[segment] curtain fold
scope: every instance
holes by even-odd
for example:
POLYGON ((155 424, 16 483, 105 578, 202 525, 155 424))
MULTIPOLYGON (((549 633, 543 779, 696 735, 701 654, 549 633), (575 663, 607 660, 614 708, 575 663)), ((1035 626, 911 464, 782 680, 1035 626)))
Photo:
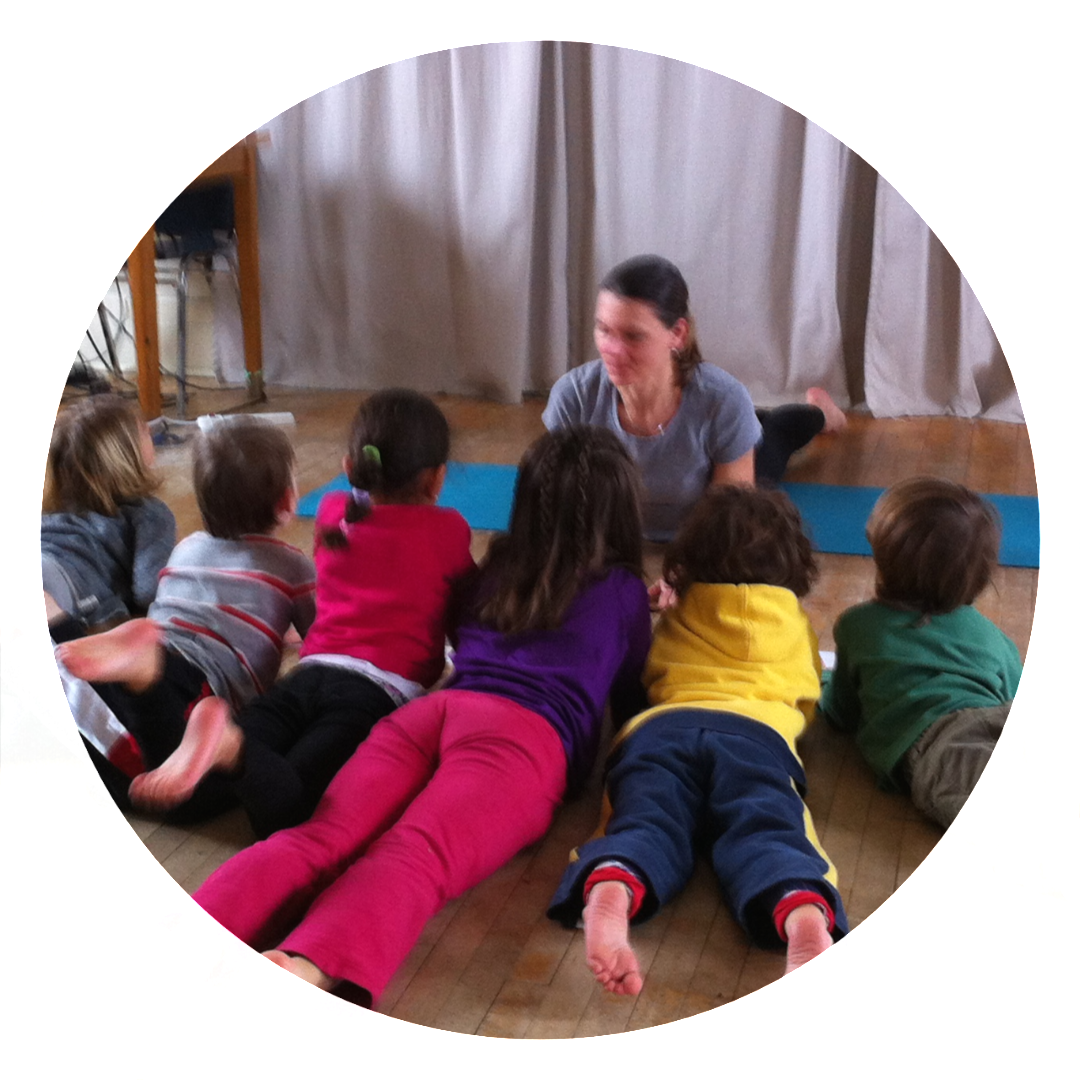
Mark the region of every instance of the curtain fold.
POLYGON ((626 49, 572 42, 517 42, 456 49, 406 60, 329 88, 269 122, 270 143, 259 151, 265 373, 270 384, 365 389, 400 384, 512 401, 529 392, 544 393, 563 371, 594 356, 590 330, 597 281, 608 268, 629 255, 651 250, 671 258, 686 275, 703 354, 741 379, 761 405, 796 399, 811 385, 825 386, 842 403, 865 404, 878 416, 946 414, 1023 421, 1008 366, 985 315, 959 270, 917 213, 855 153, 801 115, 741 83, 679 61, 626 49))

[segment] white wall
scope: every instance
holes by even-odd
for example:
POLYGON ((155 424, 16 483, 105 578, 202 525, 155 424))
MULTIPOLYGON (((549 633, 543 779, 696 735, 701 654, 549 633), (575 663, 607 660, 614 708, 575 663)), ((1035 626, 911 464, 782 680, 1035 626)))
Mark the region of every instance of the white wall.
MULTIPOLYGON (((190 380, 216 383, 219 371, 226 382, 243 382, 242 337, 234 282, 222 259, 218 259, 222 270, 215 270, 210 279, 198 268, 189 271, 187 301, 187 373, 190 380)), ((177 317, 176 260, 158 261, 157 307, 160 362, 163 372, 173 374, 177 367, 177 317)), ((125 376, 134 380, 137 367, 130 293, 125 272, 121 274, 103 298, 119 361, 125 376)), ((103 355, 108 355, 99 320, 95 314, 78 351, 98 374, 105 371, 90 340, 91 336, 103 355)))

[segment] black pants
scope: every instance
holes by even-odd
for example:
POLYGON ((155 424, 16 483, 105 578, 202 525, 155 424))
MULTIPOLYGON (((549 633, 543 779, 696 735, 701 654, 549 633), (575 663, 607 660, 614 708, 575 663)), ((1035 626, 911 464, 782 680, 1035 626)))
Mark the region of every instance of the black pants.
POLYGON ((235 719, 245 736, 242 770, 233 777, 234 789, 257 835, 264 838, 274 831, 307 821, 332 778, 366 737, 376 722, 395 708, 395 703, 383 689, 359 672, 328 664, 301 664, 268 691, 242 709, 235 719))
POLYGON ((778 484, 782 479, 792 455, 807 444, 825 428, 825 415, 818 407, 807 404, 790 404, 771 409, 757 409, 756 413, 763 430, 762 440, 757 448, 755 456, 755 479, 757 483, 772 486, 778 484))
MULTIPOLYGON (((213 694, 203 671, 176 652, 166 648, 162 676, 147 692, 136 693, 117 683, 92 683, 93 688, 119 721, 134 737, 148 771, 157 767, 180 745, 190 713, 198 702, 213 694)), ((235 805, 236 797, 228 780, 223 776, 212 774, 199 787, 191 799, 166 816, 166 820, 179 824, 197 821, 213 816, 235 805)), ((131 779, 84 740, 92 761, 113 798, 124 811, 132 809, 126 793, 131 779)))

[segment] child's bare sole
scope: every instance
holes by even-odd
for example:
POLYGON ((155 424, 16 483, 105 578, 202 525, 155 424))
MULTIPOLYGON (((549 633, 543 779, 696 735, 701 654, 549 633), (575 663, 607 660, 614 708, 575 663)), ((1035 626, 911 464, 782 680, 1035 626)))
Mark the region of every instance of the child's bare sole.
POLYGON ((642 991, 643 981, 636 956, 629 944, 628 891, 622 883, 617 881, 606 881, 595 884, 590 892, 583 916, 585 931, 586 963, 600 984, 609 991, 620 994, 635 995, 642 991))
POLYGON ((167 811, 190 799, 201 780, 213 769, 230 771, 238 764, 243 744, 243 732, 232 720, 229 704, 221 698, 211 697, 199 702, 191 713, 180 745, 159 767, 136 777, 129 786, 129 797, 133 805, 144 810, 167 811))
POLYGON ((72 675, 90 682, 118 682, 135 692, 145 692, 160 678, 164 662, 160 628, 152 619, 132 619, 104 633, 96 634, 60 644, 56 650, 57 656, 72 675))
POLYGON ((820 908, 813 904, 801 906, 793 910, 784 922, 784 929, 788 938, 785 974, 789 973, 820 954, 832 944, 832 938, 829 932, 827 920, 820 908))
POLYGON ((337 985, 337 981, 324 973, 312 962, 305 957, 294 955, 278 950, 270 950, 261 954, 274 963, 307 982, 323 990, 330 991, 337 985))
POLYGON ((847 423, 847 419, 844 413, 836 404, 825 389, 818 387, 811 387, 806 392, 806 402, 822 410, 825 417, 825 424, 824 431, 828 433, 837 432, 843 429, 847 423))

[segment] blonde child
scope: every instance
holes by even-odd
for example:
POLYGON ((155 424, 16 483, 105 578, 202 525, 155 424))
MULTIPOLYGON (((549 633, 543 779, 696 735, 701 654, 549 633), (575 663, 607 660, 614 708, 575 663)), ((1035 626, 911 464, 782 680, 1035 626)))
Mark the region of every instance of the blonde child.
POLYGON ((616 734, 605 775, 608 816, 602 833, 576 851, 547 913, 570 927, 584 920, 587 963, 599 982, 612 992, 637 994, 644 980, 629 938, 629 925, 647 920, 681 891, 692 873, 699 850, 709 857, 736 918, 754 944, 768 948, 786 944, 788 972, 815 956, 847 931, 834 868, 819 844, 802 797, 806 780, 795 744, 813 715, 819 692, 820 658, 815 634, 800 603, 817 574, 814 558, 796 509, 780 491, 732 485, 709 490, 690 514, 665 556, 664 577, 678 598, 659 620, 643 677, 651 707, 616 734))
POLYGON ((447 421, 437 405, 419 392, 397 389, 375 393, 361 404, 354 419, 343 465, 352 491, 330 493, 320 502, 315 526, 316 618, 302 645, 298 666, 235 715, 226 699, 210 697, 195 707, 180 746, 160 767, 135 778, 129 793, 140 809, 169 810, 187 801, 207 774, 230 779, 258 837, 307 820, 331 779, 380 718, 428 689, 443 673, 448 611, 454 589, 473 568, 468 522, 455 510, 434 506, 446 474, 450 437, 447 421))
POLYGON ((328 787, 311 820, 243 850, 219 868, 195 894, 196 901, 237 936, 298 976, 360 1005, 376 1000, 428 921, 446 902, 483 879, 546 831, 566 790, 577 787, 593 765, 606 700, 621 717, 640 699, 640 675, 650 636, 648 597, 641 575, 641 530, 637 472, 615 437, 599 429, 573 428, 540 437, 522 459, 508 534, 494 540, 472 589, 457 635, 454 673, 445 688, 417 699, 380 721, 328 787))
POLYGON ((1002 730, 1020 677, 1022 664, 1015 644, 971 605, 989 583, 996 561, 1001 530, 991 506, 961 484, 918 476, 893 486, 880 497, 866 526, 877 574, 874 599, 845 611, 835 624, 836 666, 826 684, 821 706, 826 717, 837 727, 854 732, 858 746, 883 788, 909 792, 919 810, 947 829, 977 782, 1002 730))
MULTIPOLYGON (((281 430, 252 418, 232 422, 195 437, 193 483, 205 529, 185 538, 172 551, 146 618, 127 621, 112 630, 57 645, 56 657, 72 712, 94 761, 116 802, 127 808, 127 788, 134 776, 163 762, 180 744, 188 717, 198 702, 214 694, 238 707, 273 684, 280 665, 284 636, 291 626, 304 635, 314 619, 315 568, 306 554, 272 535, 291 519, 297 503, 292 446, 281 430)), ((215 812, 232 800, 228 791, 208 789, 189 809, 191 818, 215 812)))
POLYGON ((54 427, 47 462, 41 525, 42 579, 55 639, 76 636, 95 626, 144 614, 155 594, 158 578, 177 539, 175 520, 167 506, 152 494, 160 484, 153 471, 155 456, 149 430, 132 405, 116 395, 104 394, 87 398, 60 412, 54 427))

